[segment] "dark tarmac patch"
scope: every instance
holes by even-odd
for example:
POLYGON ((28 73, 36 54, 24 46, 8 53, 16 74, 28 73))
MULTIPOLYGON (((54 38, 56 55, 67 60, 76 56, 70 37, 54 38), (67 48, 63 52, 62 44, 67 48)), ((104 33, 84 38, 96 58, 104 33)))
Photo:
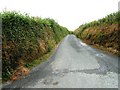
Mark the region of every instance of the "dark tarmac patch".
POLYGON ((53 85, 58 85, 58 82, 53 82, 53 85))

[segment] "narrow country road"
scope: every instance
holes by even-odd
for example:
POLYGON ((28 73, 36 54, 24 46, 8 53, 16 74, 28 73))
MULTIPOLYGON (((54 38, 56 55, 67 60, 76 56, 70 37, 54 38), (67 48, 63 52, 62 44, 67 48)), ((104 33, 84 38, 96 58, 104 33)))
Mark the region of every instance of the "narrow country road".
POLYGON ((113 56, 109 55, 106 54, 101 51, 97 50, 82 42, 77 38, 73 35, 69 35, 65 37, 56 50, 54 54, 50 57, 48 61, 34 68, 28 76, 21 79, 10 84, 4 86, 4 88, 47 88, 118 88, 118 57, 113 56))

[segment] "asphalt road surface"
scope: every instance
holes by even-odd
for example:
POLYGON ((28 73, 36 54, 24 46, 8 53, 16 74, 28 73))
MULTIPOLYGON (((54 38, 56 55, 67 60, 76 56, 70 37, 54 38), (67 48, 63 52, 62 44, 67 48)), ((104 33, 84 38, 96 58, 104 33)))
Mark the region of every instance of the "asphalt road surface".
POLYGON ((17 88, 21 89, 22 88, 118 88, 118 57, 110 55, 108 55, 99 50, 93 48, 88 45, 87 45, 73 35, 69 35, 65 37, 58 47, 55 52, 49 59, 49 60, 34 68, 28 76, 24 77, 21 79, 12 83, 6 84, 8 85, 3 85, 4 88, 10 88, 12 89, 17 88))

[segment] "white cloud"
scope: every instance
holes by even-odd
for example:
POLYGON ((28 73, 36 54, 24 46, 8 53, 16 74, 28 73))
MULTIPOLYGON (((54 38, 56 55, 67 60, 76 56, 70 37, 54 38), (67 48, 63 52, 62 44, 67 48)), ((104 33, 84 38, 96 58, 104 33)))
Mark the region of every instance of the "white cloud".
POLYGON ((120 0, 0 0, 0 11, 1 11, 6 8, 8 9, 6 10, 14 10, 22 12, 30 13, 30 15, 43 17, 49 17, 54 19, 60 24, 66 27, 70 30, 73 30, 80 26, 82 24, 89 21, 95 20, 99 18, 101 18, 107 15, 108 14, 112 13, 118 10, 118 1, 120 0))

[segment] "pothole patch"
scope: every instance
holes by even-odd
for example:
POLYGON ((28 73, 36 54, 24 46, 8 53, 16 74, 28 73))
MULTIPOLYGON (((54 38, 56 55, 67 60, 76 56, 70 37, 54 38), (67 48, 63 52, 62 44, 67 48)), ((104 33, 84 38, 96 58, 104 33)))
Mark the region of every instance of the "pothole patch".
POLYGON ((53 82, 53 85, 58 85, 58 84, 57 80, 56 82, 53 82))

